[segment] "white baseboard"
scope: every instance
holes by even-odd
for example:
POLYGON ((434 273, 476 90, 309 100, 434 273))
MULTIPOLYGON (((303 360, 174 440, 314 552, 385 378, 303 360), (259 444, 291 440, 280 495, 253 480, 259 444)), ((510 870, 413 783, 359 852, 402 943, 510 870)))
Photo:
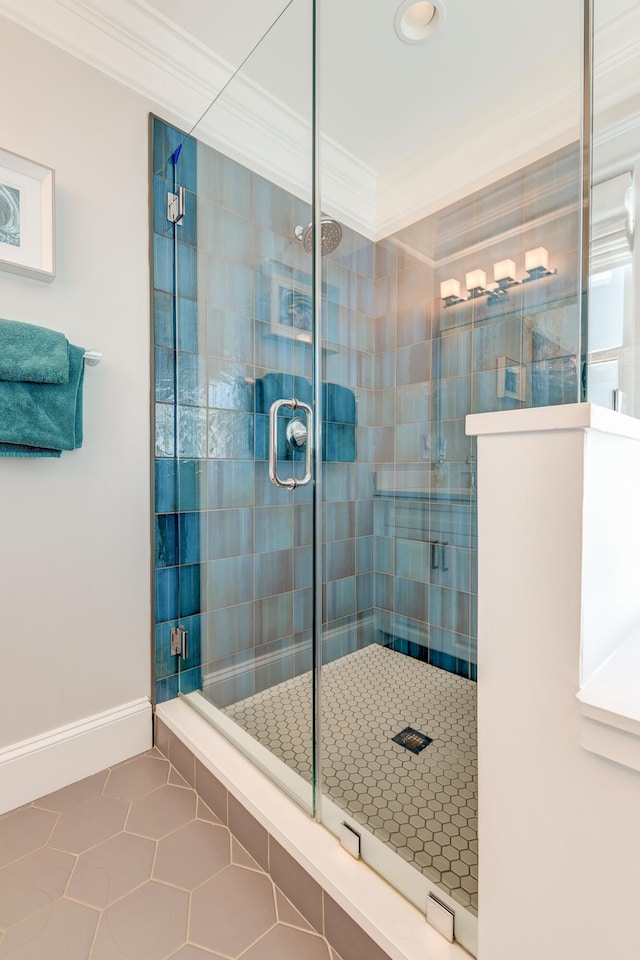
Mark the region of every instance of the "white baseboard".
POLYGON ((80 720, 2 749, 0 753, 0 814, 39 798, 144 751, 152 748, 152 710, 149 698, 143 698, 80 720))

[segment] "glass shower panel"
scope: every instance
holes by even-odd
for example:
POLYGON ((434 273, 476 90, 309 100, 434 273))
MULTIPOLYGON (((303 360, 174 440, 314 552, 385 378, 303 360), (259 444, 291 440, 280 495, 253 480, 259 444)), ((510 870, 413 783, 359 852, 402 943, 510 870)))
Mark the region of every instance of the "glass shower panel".
MULTIPOLYGON (((200 591, 199 684, 195 684, 185 660, 180 692, 310 812, 313 806, 312 662, 313 559, 312 483, 302 484, 311 447, 303 435, 309 419, 297 404, 312 404, 312 261, 301 239, 311 220, 311 111, 312 107, 311 6, 306 0, 294 0, 195 127, 197 179, 193 208, 197 231, 193 268, 197 273, 197 302, 185 302, 178 293, 178 433, 179 479, 197 473, 201 492, 200 509, 192 520, 201 542, 200 591), (300 696, 295 728, 283 733, 282 690, 295 683, 300 696)), ((178 259, 178 284, 183 265, 178 259)))
MULTIPOLYGON (((344 821, 361 835, 361 855, 422 909, 431 891, 456 912, 456 938, 475 953, 478 894, 476 700, 477 661, 477 560, 475 447, 464 431, 466 414, 577 401, 580 381, 579 299, 581 4, 549 5, 526 28, 507 3, 488 18, 484 9, 435 4, 367 5, 366 23, 358 5, 325 0, 319 12, 320 52, 319 92, 322 211, 342 224, 343 241, 321 259, 325 289, 322 337, 326 383, 354 391, 355 443, 324 462, 325 544, 320 746, 323 821, 339 835, 344 821)), ((348 418, 336 419, 345 432, 348 418)))

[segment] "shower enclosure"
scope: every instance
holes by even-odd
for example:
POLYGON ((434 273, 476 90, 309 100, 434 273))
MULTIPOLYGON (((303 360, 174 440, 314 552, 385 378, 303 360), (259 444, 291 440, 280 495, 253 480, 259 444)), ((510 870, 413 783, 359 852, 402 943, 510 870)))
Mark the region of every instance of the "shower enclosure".
POLYGON ((475 450, 463 427, 466 413, 578 401, 581 381, 580 297, 579 9, 549 12, 556 26, 552 38, 537 17, 525 57, 518 24, 501 20, 501 64, 487 64, 486 18, 463 24, 457 11, 419 3, 419 20, 397 6, 323 3, 293 0, 189 133, 152 117, 156 468, 156 668, 158 700, 181 694, 331 832, 360 842, 361 856, 421 909, 430 891, 455 912, 456 938, 474 952, 477 909, 477 754, 475 718, 477 599, 475 450), (449 74, 462 37, 466 74, 483 73, 476 97, 454 81, 440 102, 422 95, 449 74), (501 109, 487 109, 486 98, 500 94, 501 109))

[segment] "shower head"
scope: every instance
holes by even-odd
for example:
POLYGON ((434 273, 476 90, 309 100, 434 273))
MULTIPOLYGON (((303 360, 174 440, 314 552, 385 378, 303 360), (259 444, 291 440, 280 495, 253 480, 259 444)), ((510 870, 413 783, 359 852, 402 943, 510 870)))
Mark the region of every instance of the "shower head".
MULTIPOLYGON (((324 256, 334 251, 339 244, 342 238, 342 226, 335 220, 328 217, 322 217, 321 222, 321 254, 324 256)), ((296 239, 303 243, 306 252, 310 253, 312 248, 313 234, 313 223, 309 223, 307 227, 297 226, 294 231, 296 239)))

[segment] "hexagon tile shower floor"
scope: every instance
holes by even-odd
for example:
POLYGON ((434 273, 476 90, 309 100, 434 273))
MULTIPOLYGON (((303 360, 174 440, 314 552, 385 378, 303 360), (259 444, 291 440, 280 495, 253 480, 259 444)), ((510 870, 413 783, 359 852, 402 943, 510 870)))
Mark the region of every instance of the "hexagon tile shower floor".
MULTIPOLYGON (((373 644, 322 667, 322 734, 323 782, 330 797, 350 815, 395 849, 399 856, 447 890, 456 901, 477 913, 477 776, 476 683, 381 646, 373 644), (416 755, 393 739, 410 726, 432 740, 416 755)), ((228 707, 224 712, 306 779, 310 779, 311 697, 310 674, 304 674, 228 707)))

